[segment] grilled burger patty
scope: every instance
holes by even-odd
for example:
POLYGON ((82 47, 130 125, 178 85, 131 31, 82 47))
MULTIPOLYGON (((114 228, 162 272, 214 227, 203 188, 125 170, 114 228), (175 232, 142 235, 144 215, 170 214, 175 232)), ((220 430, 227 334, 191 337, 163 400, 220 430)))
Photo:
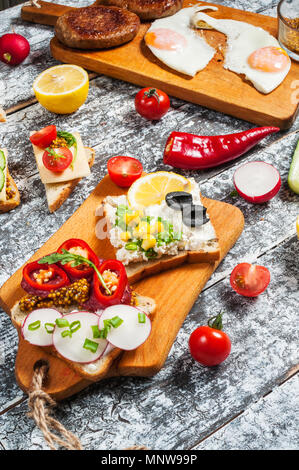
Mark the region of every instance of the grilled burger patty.
POLYGON ((173 15, 182 8, 183 0, 98 0, 98 3, 109 5, 115 5, 120 7, 125 8, 136 14, 143 20, 151 20, 164 17, 173 15))
POLYGON ((59 17, 55 26, 55 33, 57 38, 65 45, 73 48, 86 49, 97 49, 108 48, 120 45, 133 39, 137 34, 140 24, 139 16, 127 10, 117 7, 100 5, 81 8, 77 8, 66 13, 59 17))

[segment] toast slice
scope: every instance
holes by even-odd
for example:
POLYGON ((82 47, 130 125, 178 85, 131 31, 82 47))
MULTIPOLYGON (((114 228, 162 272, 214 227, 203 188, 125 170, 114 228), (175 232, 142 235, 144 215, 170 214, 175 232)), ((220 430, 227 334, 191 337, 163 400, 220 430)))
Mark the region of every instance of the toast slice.
POLYGON ((19 205, 20 203, 20 195, 17 187, 16 184, 10 174, 8 168, 7 169, 6 185, 7 191, 7 197, 6 201, 1 201, 0 204, 0 213, 4 213, 9 211, 13 209, 19 205))
MULTIPOLYGON (((68 366, 84 379, 92 381, 99 381, 107 375, 112 364, 119 355, 123 352, 121 349, 117 348, 110 349, 106 355, 94 362, 87 364, 83 364, 70 361, 60 355, 53 346, 40 348, 52 355, 61 359, 68 364, 68 366)), ((137 306, 148 315, 152 315, 156 309, 156 303, 152 298, 141 296, 135 293, 136 303, 137 306)), ((13 324, 21 335, 21 328, 24 320, 28 314, 21 311, 19 305, 19 301, 11 308, 11 319, 13 324)), ((77 310, 77 306, 73 305, 66 308, 61 308, 58 310, 62 313, 69 313, 74 310, 77 310)))
MULTIPOLYGON (((163 271, 178 267, 184 263, 213 263, 220 259, 220 248, 218 239, 215 234, 215 238, 207 241, 203 243, 201 248, 195 251, 191 250, 180 250, 177 254, 171 255, 163 254, 160 258, 152 259, 145 261, 129 262, 129 264, 124 263, 130 284, 132 284, 146 277, 151 276, 163 271)), ((103 214, 106 220, 108 232, 109 235, 112 228, 111 219, 111 212, 105 198, 103 204, 103 214)), ((112 245, 116 259, 118 258, 117 254, 118 248, 116 248, 112 245)), ((124 262, 122 258, 120 261, 124 262)))
MULTIPOLYGON (((59 183, 45 183, 44 185, 45 187, 47 200, 49 209, 51 213, 57 210, 70 195, 74 189, 81 180, 83 178, 78 178, 67 182, 59 183)), ((95 152, 93 148, 85 147, 86 154, 90 168, 94 164, 95 152)))

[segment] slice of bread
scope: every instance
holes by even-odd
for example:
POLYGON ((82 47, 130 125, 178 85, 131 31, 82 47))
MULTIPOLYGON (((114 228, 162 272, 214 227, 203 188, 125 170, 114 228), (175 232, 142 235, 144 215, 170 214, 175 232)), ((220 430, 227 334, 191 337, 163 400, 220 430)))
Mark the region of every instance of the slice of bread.
MULTIPOLYGON (((204 249, 196 251, 188 251, 182 250, 176 255, 164 255, 160 258, 146 261, 129 263, 131 264, 125 266, 130 285, 142 279, 159 273, 163 271, 175 268, 185 263, 189 263, 193 264, 198 263, 213 263, 220 259, 220 248, 218 239, 212 240, 205 243, 204 249)), ((107 215, 107 208, 104 200, 103 205, 103 214, 106 219, 108 232, 109 234, 111 227, 107 215)), ((117 249, 113 246, 115 256, 116 258, 117 249)))
MULTIPOLYGON (((81 180, 83 178, 78 178, 68 182, 58 183, 48 183, 44 184, 45 188, 48 205, 50 212, 52 213, 57 210, 70 195, 74 189, 81 180)), ((90 168, 94 164, 95 153, 94 149, 85 146, 86 155, 90 168)))
POLYGON ((9 194, 6 201, 1 201, 0 204, 0 213, 8 212, 16 207, 20 204, 20 195, 17 187, 16 184, 10 174, 8 168, 7 169, 7 173, 6 186, 9 192, 9 194))
MULTIPOLYGON (((106 355, 94 362, 87 364, 82 364, 70 361, 60 355, 53 346, 42 348, 42 349, 54 356, 58 357, 68 364, 75 372, 83 378, 92 381, 97 381, 105 377, 108 373, 111 366, 114 361, 123 351, 117 348, 111 349, 106 355)), ((141 296, 136 293, 136 306, 147 314, 152 315, 156 309, 156 303, 152 298, 141 296)), ((23 322, 27 315, 27 313, 22 312, 19 307, 19 302, 17 302, 11 310, 11 319, 13 323, 20 335, 23 322)), ((60 313, 68 313, 78 308, 74 305, 67 308, 59 308, 60 313)))

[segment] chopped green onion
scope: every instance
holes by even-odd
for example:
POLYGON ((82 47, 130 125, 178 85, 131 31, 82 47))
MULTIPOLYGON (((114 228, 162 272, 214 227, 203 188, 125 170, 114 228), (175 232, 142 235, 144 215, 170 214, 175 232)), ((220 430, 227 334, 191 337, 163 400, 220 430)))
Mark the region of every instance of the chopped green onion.
POLYGON ((138 248, 138 244, 134 242, 129 242, 131 243, 127 243, 125 246, 125 249, 133 251, 136 251, 138 248))
POLYGON ((98 347, 98 343, 97 343, 86 338, 84 343, 83 348, 84 348, 91 351, 93 353, 95 353, 97 351, 98 347))
POLYGON ((45 323, 45 325, 44 325, 47 332, 48 333, 50 334, 53 333, 55 326, 55 324, 53 323, 45 323))
POLYGON ((92 325, 94 326, 91 326, 93 333, 93 338, 98 338, 102 337, 100 335, 100 331, 97 325, 92 325))
POLYGON ((70 325, 69 324, 69 323, 67 319, 61 318, 57 318, 55 321, 56 325, 60 328, 62 328, 70 325))
POLYGON ((138 315, 138 322, 141 323, 146 323, 146 317, 145 313, 141 312, 139 312, 138 315))
POLYGON ((40 320, 38 320, 28 325, 28 330, 33 331, 34 331, 40 328, 41 323, 40 320))
POLYGON ((72 334, 73 333, 80 329, 81 327, 81 323, 78 319, 77 321, 72 322, 70 326, 70 330, 72 334))
POLYGON ((113 317, 110 321, 110 325, 111 324, 113 328, 118 328, 123 322, 123 320, 118 316, 113 317))
POLYGON ((61 335, 63 338, 68 336, 72 337, 72 332, 69 330, 66 330, 62 331, 61 335))

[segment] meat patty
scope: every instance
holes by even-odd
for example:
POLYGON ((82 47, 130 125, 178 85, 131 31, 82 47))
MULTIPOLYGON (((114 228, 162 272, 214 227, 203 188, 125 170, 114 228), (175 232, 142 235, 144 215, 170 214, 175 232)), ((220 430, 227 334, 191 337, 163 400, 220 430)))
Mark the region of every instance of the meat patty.
POLYGON ((55 26, 55 33, 57 38, 65 45, 73 48, 86 49, 97 49, 108 48, 120 45, 133 39, 137 34, 140 24, 139 16, 127 10, 117 7, 100 5, 81 8, 77 8, 66 13, 59 17, 55 26))
POLYGON ((120 7, 125 8, 136 14, 143 20, 151 20, 164 17, 173 15, 182 8, 183 0, 98 0, 97 4, 98 3, 109 5, 115 5, 120 7))

